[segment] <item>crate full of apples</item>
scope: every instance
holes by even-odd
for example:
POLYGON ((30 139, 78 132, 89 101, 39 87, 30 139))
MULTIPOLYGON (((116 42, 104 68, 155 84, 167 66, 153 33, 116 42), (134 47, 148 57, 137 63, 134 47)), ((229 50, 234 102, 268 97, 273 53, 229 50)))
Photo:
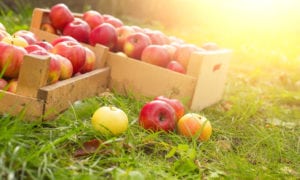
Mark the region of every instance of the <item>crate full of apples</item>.
POLYGON ((51 119, 69 107, 75 101, 98 95, 106 90, 109 72, 109 68, 104 66, 104 62, 105 49, 95 52, 91 49, 84 46, 72 37, 61 37, 55 38, 51 41, 45 41, 41 39, 33 32, 26 30, 19 30, 10 35, 0 22, 0 114, 7 114, 16 115, 23 111, 27 119, 31 120, 42 119, 51 119))
POLYGON ((97 11, 89 10, 81 14, 72 12, 65 4, 57 4, 48 9, 41 9, 37 8, 34 10, 31 25, 31 31, 39 34, 43 37, 50 39, 60 36, 70 36, 76 39, 86 46, 95 49, 95 51, 106 51, 106 57, 105 65, 111 68, 108 87, 116 92, 124 94, 132 95, 138 98, 143 97, 153 97, 161 95, 182 100, 185 104, 193 110, 200 110, 217 102, 222 98, 225 86, 228 67, 231 54, 230 50, 218 47, 216 43, 205 43, 200 47, 193 44, 187 43, 176 37, 167 35, 160 31, 136 26, 131 26, 124 24, 119 18, 106 14, 101 14, 97 11))

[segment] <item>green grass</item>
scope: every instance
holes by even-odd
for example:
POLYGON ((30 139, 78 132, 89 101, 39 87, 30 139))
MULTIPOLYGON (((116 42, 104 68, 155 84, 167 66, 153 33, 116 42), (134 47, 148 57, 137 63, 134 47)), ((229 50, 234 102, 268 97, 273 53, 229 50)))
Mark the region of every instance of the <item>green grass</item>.
MULTIPOLYGON (((87 99, 72 106, 53 121, 47 122, 24 122, 22 115, 14 117, 8 115, 0 116, 0 179, 130 179, 185 179, 300 179, 300 133, 299 129, 300 109, 300 87, 296 84, 299 79, 299 63, 296 59, 286 62, 281 59, 274 59, 267 61, 265 56, 258 54, 254 55, 237 49, 236 55, 231 62, 226 89, 222 101, 198 113, 205 115, 211 121, 213 128, 213 134, 210 140, 206 142, 199 142, 190 140, 173 133, 168 133, 159 132, 155 133, 147 132, 138 125, 137 120, 138 114, 142 106, 147 100, 136 101, 132 98, 114 94, 87 99), (91 116, 96 109, 103 105, 114 105, 122 109, 127 113, 130 123, 128 131, 118 137, 109 137, 101 135, 92 129, 90 121, 91 116), (83 143, 95 138, 104 141, 107 145, 99 148, 97 153, 81 157, 74 157, 75 151, 82 147, 83 143)), ((27 29, 31 16, 30 9, 16 14, 11 11, 3 12, 0 21, 4 23, 10 33, 18 29, 27 29)))

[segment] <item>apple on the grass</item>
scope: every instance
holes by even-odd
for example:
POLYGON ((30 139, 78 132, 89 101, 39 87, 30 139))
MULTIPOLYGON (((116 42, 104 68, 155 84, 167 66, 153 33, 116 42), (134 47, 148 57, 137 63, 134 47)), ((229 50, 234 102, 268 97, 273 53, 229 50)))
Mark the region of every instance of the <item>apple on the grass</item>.
POLYGON ((89 10, 85 12, 84 11, 82 19, 88 23, 92 31, 92 29, 93 29, 104 22, 104 20, 102 16, 98 11, 93 10, 89 10))
POLYGON ((86 51, 85 49, 80 43, 71 41, 64 41, 55 45, 51 51, 52 52, 56 54, 58 54, 69 59, 72 64, 73 68, 73 75, 80 71, 84 65, 86 60, 86 51))
POLYGON ((125 112, 122 110, 116 107, 112 106, 103 106, 99 108, 93 113, 91 120, 92 127, 97 131, 105 135, 119 135, 126 131, 128 127, 128 118, 125 112))
POLYGON ((5 79, 1 78, 0 79, 0 90, 4 90, 6 88, 8 83, 5 79))
POLYGON ((204 49, 200 48, 195 45, 191 44, 184 44, 177 48, 177 49, 174 55, 174 60, 178 61, 181 65, 182 64, 185 69, 187 68, 191 54, 194 52, 199 51, 204 51, 204 49))
POLYGON ((13 45, 21 47, 25 47, 28 46, 28 43, 23 37, 19 36, 7 36, 5 37, 0 41, 5 43, 8 44, 13 45))
POLYGON ((63 80, 71 78, 73 75, 73 67, 71 61, 66 58, 58 54, 54 54, 56 55, 56 57, 60 63, 61 70, 59 80, 63 80))
POLYGON ((91 30, 91 29, 88 23, 85 21, 79 18, 74 18, 74 20, 69 23, 64 27, 63 31, 63 35, 66 36, 70 36, 74 38, 78 41, 80 42, 87 43, 89 42, 89 37, 91 30))
POLYGON ((56 31, 56 30, 52 24, 48 23, 43 23, 40 28, 41 30, 54 34, 58 33, 56 31))
POLYGON ((30 31, 26 30, 20 30, 16 31, 13 35, 13 36, 17 36, 21 37, 25 39, 29 45, 32 44, 34 44, 37 40, 38 42, 38 39, 34 33, 30 31))
POLYGON ((160 100, 154 100, 145 104, 142 108, 139 115, 139 123, 143 128, 154 131, 160 131, 162 130, 167 132, 176 130, 175 129, 177 120, 176 119, 176 114, 174 108, 170 105, 164 101, 160 100))
POLYGON ((173 98, 168 98, 164 96, 158 96, 153 99, 155 100, 160 100, 165 102, 172 106, 175 111, 176 115, 176 119, 177 121, 184 115, 185 111, 184 104, 183 106, 182 102, 177 99, 173 98))
POLYGON ((151 44, 151 40, 150 39, 146 34, 138 32, 139 33, 133 33, 126 38, 124 44, 123 48, 123 52, 129 57, 134 58, 140 60, 141 58, 142 53, 145 48, 151 44))
POLYGON ((18 82, 19 81, 15 78, 14 78, 10 80, 9 81, 7 85, 7 91, 12 93, 16 93, 18 82))
POLYGON ((49 14, 49 16, 51 23, 54 27, 55 28, 61 30, 69 23, 73 21, 74 17, 72 13, 69 8, 65 4, 61 3, 59 3, 51 7, 49 14))
POLYGON ((115 49, 118 53, 118 51, 123 51, 123 49, 124 43, 126 39, 130 34, 135 33, 135 30, 129 26, 123 26, 116 28, 117 34, 117 44, 115 48, 115 49))
POLYGON ((93 47, 94 46, 98 43, 99 44, 101 44, 107 47, 112 51, 115 47, 117 43, 117 33, 115 27, 108 23, 102 23, 102 24, 96 27, 91 31, 89 39, 90 39, 90 43, 93 47))
POLYGON ((13 78, 17 78, 20 70, 21 64, 22 64, 24 55, 27 54, 26 50, 22 47, 17 46, 8 44, 1 42, 0 43, 0 69, 4 71, 4 77, 13 78))
POLYGON ((173 71, 184 74, 186 74, 186 69, 182 66, 184 65, 181 65, 178 61, 172 60, 167 64, 166 68, 173 71))
POLYGON ((86 55, 86 59, 85 63, 83 67, 80 71, 82 73, 90 72, 90 71, 94 70, 96 63, 96 57, 95 53, 91 50, 89 48, 85 47, 86 55))
POLYGON ((52 46, 54 46, 60 42, 67 41, 71 41, 78 42, 76 39, 70 36, 62 36, 64 35, 60 36, 56 38, 51 42, 52 46))
POLYGON ((155 65, 163 67, 166 67, 171 60, 168 50, 163 46, 161 45, 154 45, 152 44, 148 46, 143 50, 141 57, 141 61, 149 63, 155 65))
POLYGON ((177 124, 178 133, 184 136, 196 139, 202 141, 207 141, 210 137, 212 133, 212 127, 210 122, 205 116, 195 113, 188 113, 186 114, 180 118, 177 124))

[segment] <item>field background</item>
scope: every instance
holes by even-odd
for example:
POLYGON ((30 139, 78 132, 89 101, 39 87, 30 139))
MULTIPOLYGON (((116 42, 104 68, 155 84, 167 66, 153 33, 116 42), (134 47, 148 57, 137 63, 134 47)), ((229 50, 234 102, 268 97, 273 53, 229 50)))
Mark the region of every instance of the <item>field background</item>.
POLYGON ((249 2, 242 0, 215 1, 203 0, 167 0, 163 1, 153 0, 139 0, 59 1, 11 1, 5 0, 0 2, 1 11, 0 20, 11 34, 19 29, 28 29, 33 7, 48 8, 58 2, 66 2, 72 11, 81 12, 92 8, 101 12, 117 16, 127 24, 161 30, 167 34, 179 37, 188 42, 198 45, 208 41, 213 41, 224 47, 233 49, 234 55, 231 61, 226 89, 222 101, 200 112, 211 120, 214 130, 211 140, 203 143, 189 140, 175 134, 155 133, 146 132, 137 125, 137 117, 140 109, 145 101, 137 101, 129 97, 112 94, 85 100, 72 106, 53 122, 24 123, 22 116, 12 117, 8 115, 0 116, 0 179, 97 179, 101 178, 122 179, 129 177, 140 179, 210 179, 214 178, 237 179, 299 179, 300 159, 300 57, 300 24, 299 3, 295 0, 273 2, 266 0, 249 2), (100 106, 110 104, 118 106, 128 114, 131 128, 121 137, 104 137, 91 129, 90 116, 100 106), (83 143, 92 139, 97 139, 105 142, 96 153, 82 157, 74 157, 75 151, 81 147, 83 143))

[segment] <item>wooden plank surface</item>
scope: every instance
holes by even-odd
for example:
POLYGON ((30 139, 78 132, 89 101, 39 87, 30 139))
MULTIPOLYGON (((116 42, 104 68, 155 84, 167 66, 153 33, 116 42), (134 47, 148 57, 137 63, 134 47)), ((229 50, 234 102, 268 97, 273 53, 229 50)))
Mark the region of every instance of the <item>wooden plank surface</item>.
POLYGON ((153 65, 129 58, 123 57, 114 53, 109 53, 107 61, 108 65, 111 69, 110 81, 109 87, 114 90, 123 94, 133 95, 138 98, 145 97, 152 97, 160 95, 164 95, 168 97, 177 98, 188 104, 192 97, 194 89, 196 83, 196 79, 190 76, 171 71, 170 70, 153 65))

